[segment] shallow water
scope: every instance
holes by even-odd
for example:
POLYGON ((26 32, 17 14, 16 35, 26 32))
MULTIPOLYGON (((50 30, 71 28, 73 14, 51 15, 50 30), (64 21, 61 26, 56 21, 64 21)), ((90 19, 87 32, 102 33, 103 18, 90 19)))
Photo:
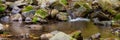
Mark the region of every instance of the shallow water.
MULTIPOLYGON (((37 25, 40 25, 44 27, 40 30, 32 30, 24 25, 29 25, 24 23, 25 22, 21 22, 13 21, 13 22, 9 22, 11 23, 7 25, 11 25, 8 27, 8 29, 12 35, 17 36, 19 36, 28 34, 32 35, 31 34, 37 37, 40 37, 40 35, 45 33, 49 33, 53 31, 57 31, 56 30, 64 32, 68 34, 72 34, 70 33, 80 30, 82 31, 82 35, 84 38, 88 38, 92 35, 97 33, 101 33, 102 37, 104 38, 113 37, 117 37, 113 35, 110 30, 112 29, 110 27, 98 26, 95 25, 91 22, 82 21, 70 22, 61 22, 49 24, 40 24, 38 23, 37 25)), ((18 39, 19 38, 19 39, 22 39, 20 38, 19 37, 17 38, 13 38, 15 37, 11 38, 12 39, 18 39)), ((35 25, 37 24, 28 24, 31 25, 35 25)), ((24 39, 27 40, 27 38, 24 39)), ((29 37, 28 39, 30 39, 29 37)))

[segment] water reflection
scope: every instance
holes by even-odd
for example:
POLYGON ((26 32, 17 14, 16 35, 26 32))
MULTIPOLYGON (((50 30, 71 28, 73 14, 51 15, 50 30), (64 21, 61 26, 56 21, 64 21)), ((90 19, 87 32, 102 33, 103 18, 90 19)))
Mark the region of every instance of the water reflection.
POLYGON ((25 26, 24 28, 24 23, 23 25, 22 21, 17 22, 13 21, 15 22, 11 22, 9 29, 11 33, 12 34, 16 36, 19 36, 29 34, 29 28, 28 30, 25 26))

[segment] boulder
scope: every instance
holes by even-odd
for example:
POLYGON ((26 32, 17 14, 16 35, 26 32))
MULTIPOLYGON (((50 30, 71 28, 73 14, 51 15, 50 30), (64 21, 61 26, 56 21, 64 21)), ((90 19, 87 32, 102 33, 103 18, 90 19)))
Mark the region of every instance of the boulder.
POLYGON ((68 35, 62 32, 58 32, 60 33, 54 34, 56 35, 49 39, 50 40, 71 40, 73 38, 68 35))

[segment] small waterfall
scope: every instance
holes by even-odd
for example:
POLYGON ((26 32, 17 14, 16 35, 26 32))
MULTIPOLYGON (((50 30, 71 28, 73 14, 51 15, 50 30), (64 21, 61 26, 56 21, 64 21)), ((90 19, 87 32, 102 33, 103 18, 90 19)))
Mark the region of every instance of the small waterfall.
POLYGON ((69 20, 69 22, 73 22, 80 21, 84 21, 89 22, 90 20, 85 18, 81 18, 80 17, 73 19, 69 20))
POLYGON ((88 21, 86 22, 90 21, 90 19, 78 17, 76 18, 72 18, 76 16, 74 15, 70 16, 72 15, 68 16, 69 20, 69 22, 73 22, 80 21, 88 21))
POLYGON ((69 13, 68 19, 69 17, 69 22, 81 21, 88 21, 86 22, 91 21, 89 19, 85 18, 78 17, 76 18, 77 17, 73 14, 72 10, 68 9, 67 8, 68 15, 69 13))

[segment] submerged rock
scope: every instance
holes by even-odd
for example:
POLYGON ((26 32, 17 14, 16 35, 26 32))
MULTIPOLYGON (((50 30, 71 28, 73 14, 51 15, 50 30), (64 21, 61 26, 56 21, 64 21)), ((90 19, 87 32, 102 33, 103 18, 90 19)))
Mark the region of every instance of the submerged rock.
POLYGON ((42 31, 43 30, 43 26, 41 25, 25 25, 25 27, 29 28, 31 30, 41 30, 42 31))

